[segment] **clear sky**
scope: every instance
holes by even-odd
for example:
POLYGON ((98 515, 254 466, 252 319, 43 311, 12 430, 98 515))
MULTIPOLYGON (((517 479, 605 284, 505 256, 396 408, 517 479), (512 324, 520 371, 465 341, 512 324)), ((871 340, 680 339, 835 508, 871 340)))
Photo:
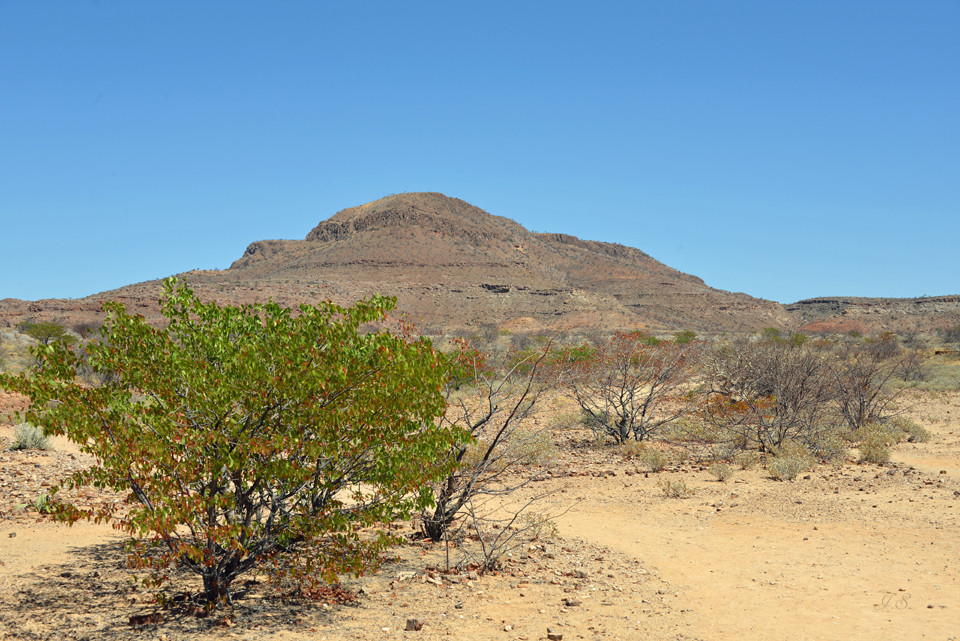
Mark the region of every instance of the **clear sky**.
POLYGON ((227 268, 255 239, 303 238, 314 225, 343 208, 404 191, 442 191, 533 229, 631 245, 716 287, 785 302, 822 295, 913 296, 960 293, 960 3, 953 1, 564 2, 268 1, 0 0, 0 298, 78 297, 195 268, 227 268))

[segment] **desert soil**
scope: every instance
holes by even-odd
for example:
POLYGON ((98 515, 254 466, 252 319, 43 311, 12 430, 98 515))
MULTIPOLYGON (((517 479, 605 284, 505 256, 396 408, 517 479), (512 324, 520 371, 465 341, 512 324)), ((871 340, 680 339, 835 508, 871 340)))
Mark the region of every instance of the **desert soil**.
MULTIPOLYGON (((136 587, 125 568, 120 536, 106 525, 59 526, 32 508, 33 500, 67 471, 90 463, 69 442, 57 441, 53 452, 0 452, 0 638, 21 639, 444 639, 546 640, 549 630, 563 639, 846 640, 960 639, 960 393, 920 393, 909 398, 909 415, 933 433, 929 443, 896 445, 890 465, 821 466, 793 482, 777 482, 761 469, 741 471, 721 484, 702 465, 687 463, 656 474, 637 473, 635 463, 590 444, 586 435, 573 430, 554 430, 560 454, 529 492, 552 493, 548 509, 556 512, 559 537, 537 541, 514 552, 500 573, 477 576, 473 572, 445 573, 445 547, 411 540, 377 574, 343 582, 357 598, 343 604, 333 597, 326 603, 278 597, 262 580, 251 584, 248 596, 206 618, 158 609, 149 593, 136 587), (685 481, 695 492, 689 498, 668 498, 660 488, 666 480, 685 481), (133 626, 130 617, 161 611, 160 621, 133 626), (423 623, 421 631, 405 631, 408 618, 423 623)), ((170 590, 197 590, 194 578, 176 576, 170 590)), ((121 500, 88 492, 77 492, 75 501, 121 500)), ((0 440, 11 440, 12 427, 0 424, 0 440)), ((16 398, 4 397, 2 412, 16 404, 16 398)))

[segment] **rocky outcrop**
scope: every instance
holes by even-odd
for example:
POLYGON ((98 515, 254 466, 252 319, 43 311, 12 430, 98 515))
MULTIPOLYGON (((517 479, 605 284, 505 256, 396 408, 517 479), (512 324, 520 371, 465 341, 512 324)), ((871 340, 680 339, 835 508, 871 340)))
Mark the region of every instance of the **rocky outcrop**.
POLYGON ((784 307, 800 318, 800 330, 818 332, 842 332, 857 331, 864 333, 883 331, 911 331, 928 332, 955 325, 960 321, 960 295, 910 298, 825 297, 802 300, 784 307))

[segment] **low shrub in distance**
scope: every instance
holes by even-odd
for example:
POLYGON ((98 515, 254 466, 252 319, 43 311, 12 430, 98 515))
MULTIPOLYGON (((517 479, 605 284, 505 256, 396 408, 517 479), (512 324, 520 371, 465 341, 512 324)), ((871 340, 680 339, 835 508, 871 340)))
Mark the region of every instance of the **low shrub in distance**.
POLYGON ((695 489, 689 486, 686 481, 681 479, 676 481, 666 480, 660 483, 659 485, 664 496, 671 498, 687 498, 692 497, 695 493, 695 489))
POLYGON ((733 476, 734 471, 732 467, 725 463, 715 463, 706 470, 719 482, 724 482, 733 476))
POLYGON ((787 442, 778 450, 776 455, 767 460, 767 469, 776 480, 786 481, 795 479, 800 474, 811 469, 814 461, 808 450, 798 443, 792 442, 787 442))
POLYGON ((50 438, 44 434, 42 430, 29 423, 21 423, 15 427, 14 434, 14 441, 10 447, 11 450, 51 450, 52 446, 50 438))

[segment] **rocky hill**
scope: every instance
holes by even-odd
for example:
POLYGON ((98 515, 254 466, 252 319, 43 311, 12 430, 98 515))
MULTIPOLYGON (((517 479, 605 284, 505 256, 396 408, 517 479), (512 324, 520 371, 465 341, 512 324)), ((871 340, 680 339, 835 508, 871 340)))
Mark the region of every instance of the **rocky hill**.
POLYGON ((532 233, 515 222, 488 213, 461 200, 433 193, 400 194, 342 211, 317 225, 302 241, 264 241, 255 243, 224 273, 206 275, 210 279, 277 284, 306 283, 332 291, 334 299, 352 299, 378 291, 398 296, 400 308, 425 323, 456 327, 491 323, 510 328, 628 327, 739 330, 792 323, 792 317, 777 304, 708 287, 700 279, 665 266, 639 250, 615 244, 585 241, 565 234, 532 233))
MULTIPOLYGON (((398 309, 427 330, 453 330, 492 325, 513 331, 640 328, 652 331, 741 332, 770 326, 789 329, 830 318, 836 309, 808 300, 786 308, 777 303, 709 287, 699 278, 668 267, 638 249, 615 244, 584 240, 560 233, 533 233, 511 220, 490 214, 461 200, 436 193, 406 193, 340 211, 311 230, 303 240, 265 240, 252 243, 228 269, 179 274, 204 298, 225 303, 246 303, 271 299, 285 306, 326 299, 345 304, 377 292, 398 297, 398 309)), ((130 310, 156 319, 160 281, 150 281, 76 300, 0 301, 0 326, 26 319, 97 322, 100 300, 120 300, 130 310)))

